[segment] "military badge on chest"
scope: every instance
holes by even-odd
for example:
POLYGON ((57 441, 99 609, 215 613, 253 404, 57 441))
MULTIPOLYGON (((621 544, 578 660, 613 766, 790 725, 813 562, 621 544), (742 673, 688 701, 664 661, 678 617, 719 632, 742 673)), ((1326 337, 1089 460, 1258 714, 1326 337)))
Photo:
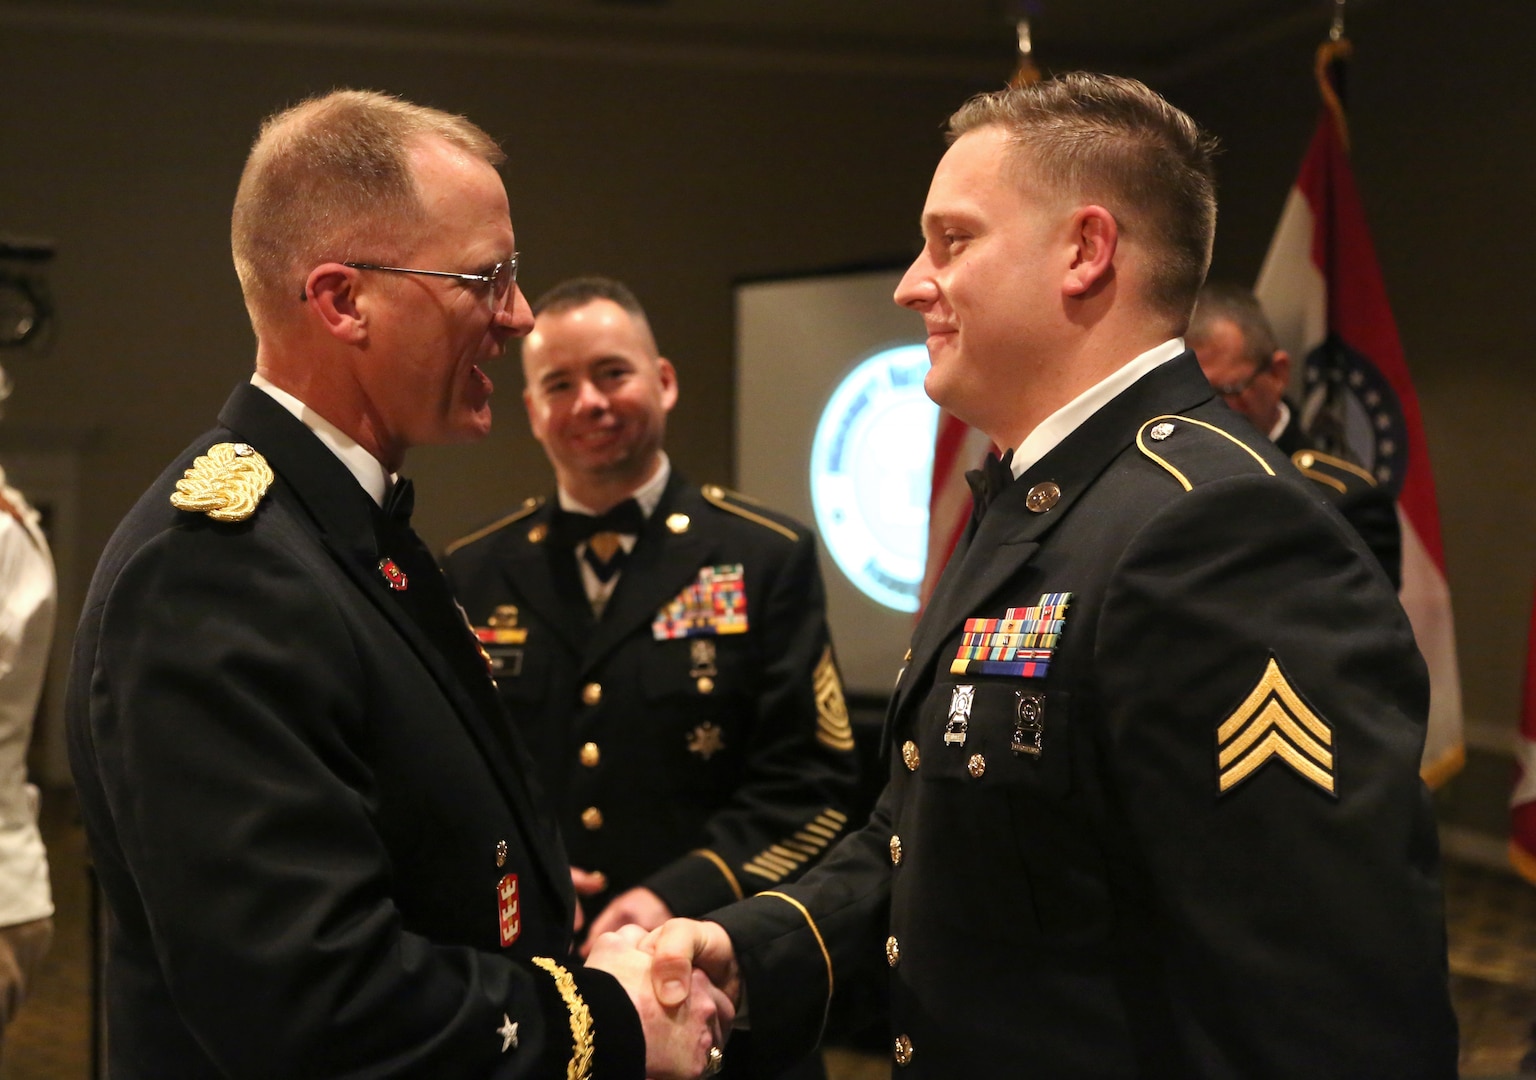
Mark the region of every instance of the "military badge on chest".
MULTIPOLYGON (((1063 631, 1072 593, 1044 593, 1036 606, 1006 609, 1002 618, 972 618, 965 621, 961 642, 949 669, 952 675, 1044 679, 1063 631)), ((1044 748, 1046 704, 1046 694, 1034 684, 1013 691, 1009 748, 1015 756, 1040 757, 1044 748)), ((966 746, 978 682, 952 687, 942 743, 949 748, 966 746)))
POLYGON ((507 874, 497 883, 500 943, 504 947, 514 944, 520 935, 520 917, 517 874, 507 874))
POLYGON ((742 563, 701 568, 696 579, 656 613, 652 625, 654 639, 658 641, 745 633, 749 624, 742 563))
POLYGON ((488 660, 488 665, 493 677, 510 676, 514 677, 522 673, 523 647, 527 643, 528 629, 518 625, 519 611, 515 605, 505 604, 496 606, 487 620, 487 625, 474 627, 474 632, 488 660))

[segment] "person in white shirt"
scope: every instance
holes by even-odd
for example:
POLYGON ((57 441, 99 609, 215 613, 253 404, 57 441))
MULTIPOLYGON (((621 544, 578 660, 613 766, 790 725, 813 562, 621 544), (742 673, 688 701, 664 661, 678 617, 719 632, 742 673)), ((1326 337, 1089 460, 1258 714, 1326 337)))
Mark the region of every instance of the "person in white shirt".
MULTIPOLYGON (((53 936, 53 907, 46 851, 37 825, 38 791, 27 777, 26 757, 47 668, 55 621, 56 579, 49 547, 39 523, 39 515, 0 470, 0 1047, 53 936)), ((10 382, 0 367, 0 403, 10 394, 10 382)))

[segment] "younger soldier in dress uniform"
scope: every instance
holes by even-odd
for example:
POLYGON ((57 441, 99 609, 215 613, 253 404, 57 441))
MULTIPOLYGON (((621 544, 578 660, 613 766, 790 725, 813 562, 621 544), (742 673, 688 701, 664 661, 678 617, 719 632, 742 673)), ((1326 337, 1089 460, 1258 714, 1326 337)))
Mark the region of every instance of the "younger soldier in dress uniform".
POLYGON ((977 483, 977 510, 921 617, 887 719, 890 779, 870 819, 796 884, 713 913, 710 922, 673 921, 652 937, 660 1001, 693 960, 729 991, 746 987, 754 1049, 770 1061, 816 1042, 832 996, 873 978, 890 985, 891 1052, 898 1076, 1228 1080, 1452 1080, 1457 1066, 1433 815, 1418 773, 1428 702, 1427 677, 1401 606, 1366 548, 1274 446, 1218 400, 1181 338, 1209 260, 1215 217, 1209 142, 1190 119, 1134 80, 1079 74, 976 98, 950 119, 951 146, 936 170, 921 220, 925 244, 895 298, 924 317, 932 366, 924 386, 935 400, 1008 451, 977 483))
POLYGON ((549 499, 529 499, 516 513, 449 546, 446 571, 489 656, 501 695, 527 738, 557 805, 591 935, 632 923, 650 929, 676 914, 695 915, 794 879, 849 829, 846 810, 856 777, 854 742, 824 615, 824 597, 813 536, 805 526, 716 486, 693 486, 674 471, 662 447, 666 418, 679 393, 673 365, 659 355, 645 314, 631 290, 616 281, 586 277, 561 284, 535 302, 536 326, 522 347, 529 421, 555 469, 557 493, 549 499))

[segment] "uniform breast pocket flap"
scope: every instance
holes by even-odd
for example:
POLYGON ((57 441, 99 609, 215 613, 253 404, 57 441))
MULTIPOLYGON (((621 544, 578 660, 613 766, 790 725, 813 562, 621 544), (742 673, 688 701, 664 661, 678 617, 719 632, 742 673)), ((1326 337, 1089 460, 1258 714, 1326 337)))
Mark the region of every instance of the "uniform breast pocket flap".
POLYGON ((970 681, 939 682, 929 697, 920 720, 920 776, 930 780, 960 783, 1018 785, 1050 798, 1063 798, 1071 788, 1072 773, 1070 728, 1071 696, 1066 690, 1046 690, 1044 679, 978 679, 970 681))

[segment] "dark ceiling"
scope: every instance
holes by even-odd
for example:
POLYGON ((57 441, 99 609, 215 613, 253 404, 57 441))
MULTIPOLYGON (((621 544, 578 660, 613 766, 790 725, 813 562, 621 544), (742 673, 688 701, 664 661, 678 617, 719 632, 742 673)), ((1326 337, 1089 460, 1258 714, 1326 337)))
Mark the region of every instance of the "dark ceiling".
MULTIPOLYGON (((1278 36, 1327 32, 1334 0, 332 0, 321 7, 310 0, 0 0, 0 24, 73 24, 124 31, 235 35, 334 35, 339 28, 361 40, 408 39, 487 51, 597 51, 664 61, 829 66, 971 76, 1011 64, 1015 51, 1015 24, 1020 15, 1029 17, 1037 62, 1046 69, 1093 65, 1159 82, 1173 81, 1234 58, 1278 36)), ((1351 11, 1380 0, 1351 0, 1351 11)))

